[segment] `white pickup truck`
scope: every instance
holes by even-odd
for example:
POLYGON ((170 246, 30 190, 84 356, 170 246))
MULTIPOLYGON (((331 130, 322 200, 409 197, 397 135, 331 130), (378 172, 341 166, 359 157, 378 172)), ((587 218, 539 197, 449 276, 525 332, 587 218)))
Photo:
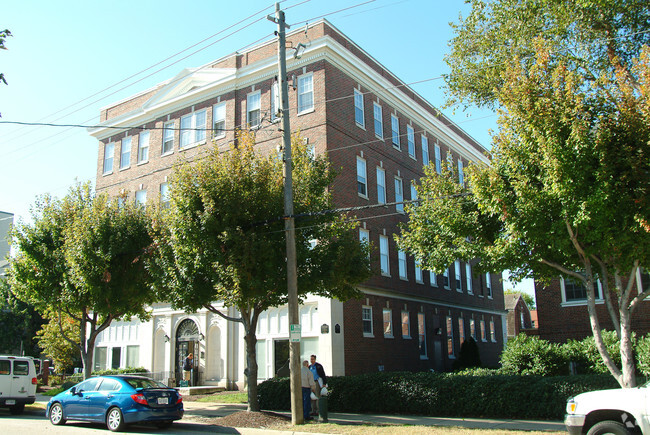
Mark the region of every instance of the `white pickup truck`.
POLYGON ((567 402, 565 425, 571 435, 583 434, 592 435, 612 434, 617 435, 639 434, 650 435, 650 382, 637 388, 603 390, 583 393, 571 398, 567 402))

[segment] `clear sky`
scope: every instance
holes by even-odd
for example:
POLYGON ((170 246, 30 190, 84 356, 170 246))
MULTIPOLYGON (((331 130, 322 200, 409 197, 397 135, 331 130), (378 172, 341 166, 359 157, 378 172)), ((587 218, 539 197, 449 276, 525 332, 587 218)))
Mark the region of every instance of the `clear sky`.
MULTIPOLYGON (((8 86, 0 85, 0 121, 90 125, 98 122, 101 108, 172 77, 184 68, 200 66, 254 42, 271 38, 276 25, 263 17, 275 11, 275 2, 268 0, 219 1, 199 0, 183 3, 161 0, 116 1, 104 2, 73 0, 62 2, 23 0, 4 0, 0 28, 8 28, 13 34, 4 44, 8 49, 0 52, 0 72, 4 73, 8 86)), ((433 104, 489 150, 490 143, 489 129, 496 129, 496 114, 478 110, 442 109, 445 99, 440 76, 448 71, 444 59, 452 33, 449 23, 468 11, 464 1, 410 0, 287 0, 280 3, 293 29, 324 17, 406 83, 424 82, 411 85, 413 89, 433 104)), ((29 219, 29 209, 39 195, 50 194, 61 198, 76 181, 95 183, 98 151, 97 141, 88 135, 86 128, 72 127, 23 126, 0 123, 0 211, 14 213, 17 219, 29 219)))

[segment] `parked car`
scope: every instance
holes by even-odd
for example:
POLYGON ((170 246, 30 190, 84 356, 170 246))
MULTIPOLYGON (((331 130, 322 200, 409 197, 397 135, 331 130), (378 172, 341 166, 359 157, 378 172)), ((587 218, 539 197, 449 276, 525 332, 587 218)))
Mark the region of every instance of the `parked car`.
POLYGON ((648 405, 650 398, 650 382, 640 387, 634 388, 603 390, 583 393, 571 398, 567 402, 565 425, 569 433, 573 435, 581 434, 596 435, 608 434, 623 435, 638 433, 650 435, 650 409, 648 405))
POLYGON ((53 397, 47 404, 46 415, 52 424, 57 425, 63 424, 68 420, 103 422, 112 431, 122 431, 127 424, 145 422, 152 423, 161 428, 169 427, 174 421, 182 418, 184 413, 182 397, 176 390, 149 378, 141 376, 112 375, 92 377, 53 397))
POLYGON ((36 398, 37 378, 33 357, 9 356, 0 356, 0 407, 8 407, 12 414, 17 415, 22 413, 26 404, 33 404, 36 398))

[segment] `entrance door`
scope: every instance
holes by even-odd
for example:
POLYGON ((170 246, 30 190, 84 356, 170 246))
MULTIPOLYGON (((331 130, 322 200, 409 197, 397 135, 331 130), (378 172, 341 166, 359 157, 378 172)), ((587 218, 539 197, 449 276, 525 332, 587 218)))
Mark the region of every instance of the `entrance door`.
POLYGON ((274 343, 275 350, 274 351, 274 361, 275 377, 290 377, 290 350, 289 340, 276 340, 274 343))
POLYGON ((200 337, 198 327, 195 322, 190 319, 185 319, 179 325, 176 332, 176 371, 176 382, 178 386, 184 375, 183 365, 185 359, 189 353, 193 353, 193 368, 190 382, 190 386, 198 385, 199 375, 199 359, 200 355, 199 340, 200 337))

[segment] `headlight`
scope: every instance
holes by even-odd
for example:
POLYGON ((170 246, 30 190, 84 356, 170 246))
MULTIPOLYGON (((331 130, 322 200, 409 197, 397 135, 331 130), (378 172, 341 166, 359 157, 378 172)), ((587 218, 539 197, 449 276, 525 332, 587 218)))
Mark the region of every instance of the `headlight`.
POLYGON ((577 402, 576 402, 574 397, 568 399, 566 409, 567 414, 574 414, 576 410, 577 406, 577 402))

